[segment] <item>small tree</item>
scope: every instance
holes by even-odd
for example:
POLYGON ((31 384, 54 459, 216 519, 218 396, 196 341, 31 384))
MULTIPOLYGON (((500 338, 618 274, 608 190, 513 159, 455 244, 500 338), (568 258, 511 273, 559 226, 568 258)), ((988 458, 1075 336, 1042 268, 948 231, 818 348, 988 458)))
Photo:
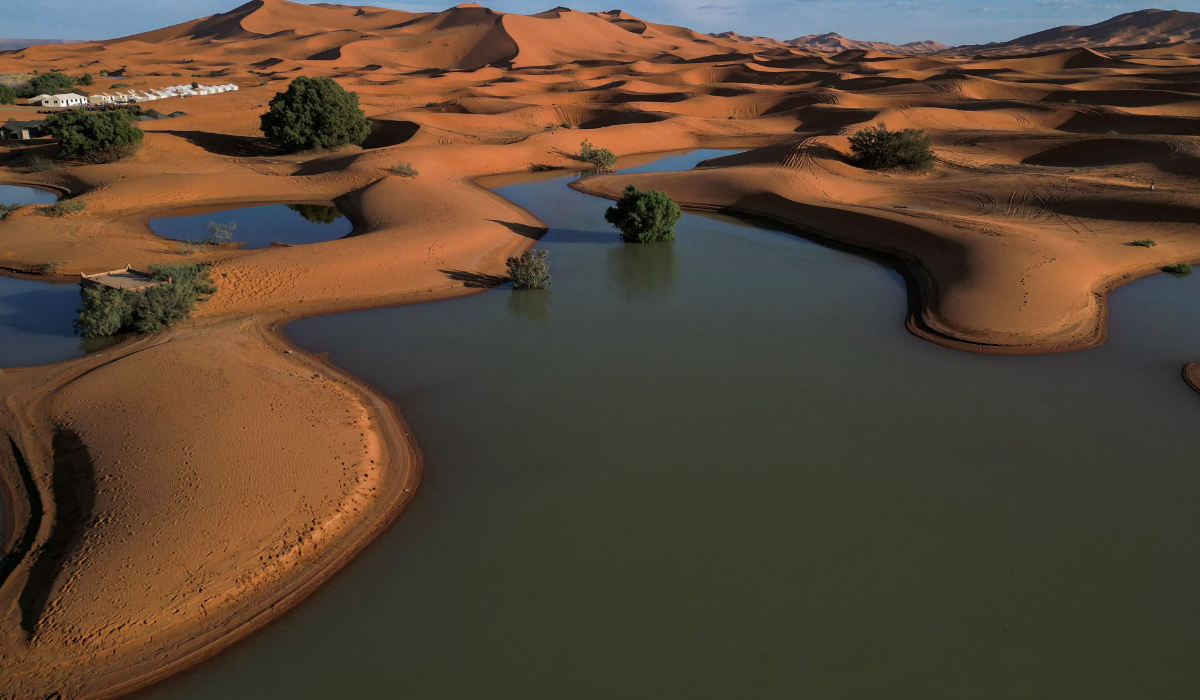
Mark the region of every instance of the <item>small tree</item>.
POLYGON ((207 236, 196 242, 201 245, 221 245, 232 241, 234 233, 237 228, 237 222, 231 222, 227 224, 223 224, 213 221, 209 221, 205 227, 208 232, 207 236))
POLYGON ((639 191, 636 186, 628 185, 616 205, 606 210, 605 219, 621 231, 623 240, 630 242, 650 242, 672 240, 675 235, 674 226, 682 218, 682 210, 667 194, 656 190, 639 191))
POLYGON ((359 144, 369 135, 371 124, 360 107, 357 93, 347 91, 331 78, 325 77, 314 78, 302 76, 292 81, 286 92, 277 93, 270 103, 269 111, 261 116, 261 128, 270 141, 286 149, 330 148, 348 143, 359 144))
POLYGON ((513 284, 513 288, 517 290, 542 289, 549 287, 552 283, 549 271, 548 250, 534 251, 530 250, 517 257, 508 257, 507 262, 507 269, 513 284))
POLYGON ((77 85, 90 86, 94 84, 94 80, 91 74, 86 73, 75 81, 77 85))
POLYGON ((32 97, 43 94, 57 94, 71 91, 75 84, 74 79, 63 73, 43 73, 35 76, 21 92, 24 97, 32 97))
POLYGON ((129 110, 116 110, 100 112, 91 112, 79 110, 50 114, 45 121, 46 130, 60 143, 62 156, 77 157, 97 162, 113 162, 132 153, 144 138, 144 132, 135 125, 136 118, 129 110))
POLYGON ((10 87, 0 83, 0 105, 10 105, 15 104, 17 96, 16 92, 10 87))
POLYGON ((598 171, 605 172, 609 172, 615 169, 616 163, 616 156, 610 149, 597 148, 590 144, 587 139, 581 143, 580 159, 590 163, 594 165, 598 171))
POLYGON ((855 163, 861 167, 876 170, 899 168, 911 170, 924 170, 932 167, 935 161, 930 138, 923 130, 910 128, 899 131, 891 131, 882 123, 875 127, 867 127, 855 133, 849 140, 855 163))

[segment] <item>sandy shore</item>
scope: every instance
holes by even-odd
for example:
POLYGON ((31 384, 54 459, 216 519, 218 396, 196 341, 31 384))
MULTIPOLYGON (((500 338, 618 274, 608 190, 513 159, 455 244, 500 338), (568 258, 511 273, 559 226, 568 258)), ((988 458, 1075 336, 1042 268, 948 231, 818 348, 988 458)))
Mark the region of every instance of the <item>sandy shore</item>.
MULTIPOLYGON (((1089 347, 1103 341, 1106 291, 1170 262, 1200 262, 1200 149, 1193 136, 1200 103, 1186 84, 1200 58, 1156 49, 1110 56, 1079 50, 1003 58, 899 58, 863 52, 832 56, 747 45, 614 13, 554 11, 527 18, 466 6, 434 15, 257 0, 226 15, 100 45, 45 46, 0 56, 0 72, 128 66, 131 81, 150 88, 171 84, 183 58, 242 86, 240 91, 168 104, 188 115, 149 123, 141 151, 125 162, 32 172, 31 157, 53 154, 52 144, 0 144, 0 183, 45 186, 87 202, 87 212, 56 219, 25 208, 0 221, 0 269, 50 279, 155 262, 210 261, 219 291, 191 320, 168 332, 55 366, 8 370, 0 377, 5 548, 17 561, 0 584, 0 698, 115 696, 193 663, 283 612, 333 573, 393 520, 413 493, 421 468, 419 451, 393 406, 368 386, 288 344, 277 329, 304 315, 470 294, 504 273, 504 259, 533 245, 545 227, 536 217, 475 183, 493 175, 572 167, 582 139, 625 155, 702 147, 751 149, 683 174, 594 176, 576 186, 612 198, 628 183, 665 190, 687 207, 755 216, 899 260, 916 290, 909 326, 931 341, 978 352, 1049 352, 1089 347), (180 208, 332 200, 356 225, 352 237, 304 246, 196 250, 153 235, 147 218, 180 208), (366 143, 332 152, 281 154, 260 138, 258 116, 295 71, 332 76, 359 93, 375 127, 366 143), (922 176, 866 172, 847 163, 847 134, 866 124, 926 128, 940 157, 935 172, 922 176), (420 27, 439 27, 440 47, 422 38, 420 27), (421 174, 407 179, 389 169, 410 162, 421 174), (342 30, 295 35, 304 26, 342 30)), ((0 107, 0 120, 36 118, 33 107, 0 107)))

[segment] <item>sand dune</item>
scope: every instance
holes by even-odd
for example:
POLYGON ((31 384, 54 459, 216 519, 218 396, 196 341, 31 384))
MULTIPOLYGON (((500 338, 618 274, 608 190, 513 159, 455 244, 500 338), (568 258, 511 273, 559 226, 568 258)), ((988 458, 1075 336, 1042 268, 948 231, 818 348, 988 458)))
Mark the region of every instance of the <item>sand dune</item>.
MULTIPOLYGON (((21 524, 43 509, 29 541, 55 553, 42 557, 32 548, 0 587, 2 697, 107 697, 186 666, 284 611, 355 552, 402 508, 419 468, 418 455, 393 409, 369 388, 291 347, 274 332, 285 320, 314 313, 467 294, 504 272, 504 258, 532 246, 543 230, 537 218, 476 184, 476 179, 544 168, 581 168, 574 156, 583 138, 624 155, 700 147, 745 148, 687 173, 588 177, 576 186, 609 197, 630 183, 666 190, 685 205, 768 217, 810 235, 884 254, 905 271, 915 293, 907 324, 919 336, 959 349, 998 353, 1056 352, 1091 347, 1104 340, 1107 290, 1173 262, 1200 262, 1200 99, 1200 51, 1164 23, 1173 44, 1109 50, 1057 45, 1017 54, 899 56, 856 44, 819 52, 730 33, 712 37, 619 12, 586 13, 560 8, 524 17, 466 4, 435 13, 256 0, 226 13, 112 41, 35 47, 0 55, 0 72, 111 70, 98 89, 120 82, 150 88, 211 76, 241 85, 237 92, 155 105, 187 111, 186 117, 142 124, 148 133, 139 154, 119 163, 32 172, 30 157, 55 153, 50 143, 0 145, 0 182, 47 186, 88 202, 86 213, 58 219, 18 210, 0 223, 0 268, 70 276, 120 266, 204 259, 212 263, 219 290, 192 321, 171 331, 53 367, 5 371, 0 424, 13 443, 0 451, 0 477, 21 524), (333 200, 355 223, 355 236, 314 245, 243 250, 233 244, 201 253, 153 235, 146 218, 178 207, 333 200), (325 153, 283 154, 264 142, 257 121, 272 96, 298 74, 331 76, 358 93, 374 127, 365 143, 325 153), (927 130, 939 159, 929 174, 867 172, 851 164, 848 137, 867 124, 927 130), (95 477, 88 499, 53 479, 60 468, 95 477), (412 162, 421 175, 403 179, 388 170, 412 162), (1157 242, 1151 249, 1127 245, 1145 237, 1157 242), (197 410, 197 405, 229 405, 227 412, 197 410), (179 386, 199 398, 178 402, 179 386)), ((35 108, 0 106, 0 118, 32 118, 35 108)))

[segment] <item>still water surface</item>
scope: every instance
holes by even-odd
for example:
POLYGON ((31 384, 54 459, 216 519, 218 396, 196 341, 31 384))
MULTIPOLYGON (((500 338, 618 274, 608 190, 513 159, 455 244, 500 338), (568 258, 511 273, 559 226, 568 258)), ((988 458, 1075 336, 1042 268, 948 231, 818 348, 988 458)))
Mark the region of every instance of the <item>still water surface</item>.
POLYGON ((82 339, 74 334, 72 324, 80 303, 79 284, 57 284, 0 276, 0 368, 49 364, 83 355, 82 339))
POLYGON ((58 196, 54 192, 37 188, 22 186, 0 185, 0 204, 44 205, 53 203, 58 200, 58 196))
POLYGON ((245 244, 242 248, 264 248, 273 243, 300 245, 326 241, 344 237, 352 232, 354 224, 335 207, 325 204, 278 204, 218 210, 209 210, 149 219, 150 228, 159 236, 182 241, 198 241, 212 235, 208 227, 210 222, 224 225, 237 224, 231 240, 245 244))
MULTIPOLYGON (((1200 275, 1180 280, 1159 274, 1112 294, 1111 340, 1096 351, 1044 357, 987 357, 940 348, 905 332, 905 282, 888 267, 786 234, 718 217, 685 216, 674 244, 622 244, 602 219, 607 203, 566 189, 567 177, 550 177, 498 190, 552 225, 539 247, 549 250, 556 283, 548 293, 493 290, 463 299, 326 316, 292 323, 288 335, 374 385, 398 402, 424 450, 427 468, 419 496, 399 522, 352 565, 292 613, 215 659, 143 693, 142 699, 403 697, 417 700, 594 698, 1115 699, 1192 697, 1200 684, 1200 429, 1200 398, 1179 379, 1182 364, 1200 359, 1200 275)), ((684 169, 712 153, 696 153, 650 165, 665 170, 684 169)))

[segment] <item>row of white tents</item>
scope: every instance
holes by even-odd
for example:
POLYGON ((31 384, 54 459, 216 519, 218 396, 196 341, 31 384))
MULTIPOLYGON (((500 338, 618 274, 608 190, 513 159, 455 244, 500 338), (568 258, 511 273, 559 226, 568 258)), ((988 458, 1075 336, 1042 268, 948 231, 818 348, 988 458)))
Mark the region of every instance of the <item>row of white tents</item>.
POLYGON ((183 97, 207 95, 235 91, 239 89, 238 85, 230 83, 221 85, 203 86, 180 85, 159 89, 118 91, 111 93, 101 93, 85 96, 72 93, 53 95, 39 95, 29 100, 29 105, 40 105, 44 107, 77 107, 86 105, 121 104, 138 103, 175 97, 183 97))

